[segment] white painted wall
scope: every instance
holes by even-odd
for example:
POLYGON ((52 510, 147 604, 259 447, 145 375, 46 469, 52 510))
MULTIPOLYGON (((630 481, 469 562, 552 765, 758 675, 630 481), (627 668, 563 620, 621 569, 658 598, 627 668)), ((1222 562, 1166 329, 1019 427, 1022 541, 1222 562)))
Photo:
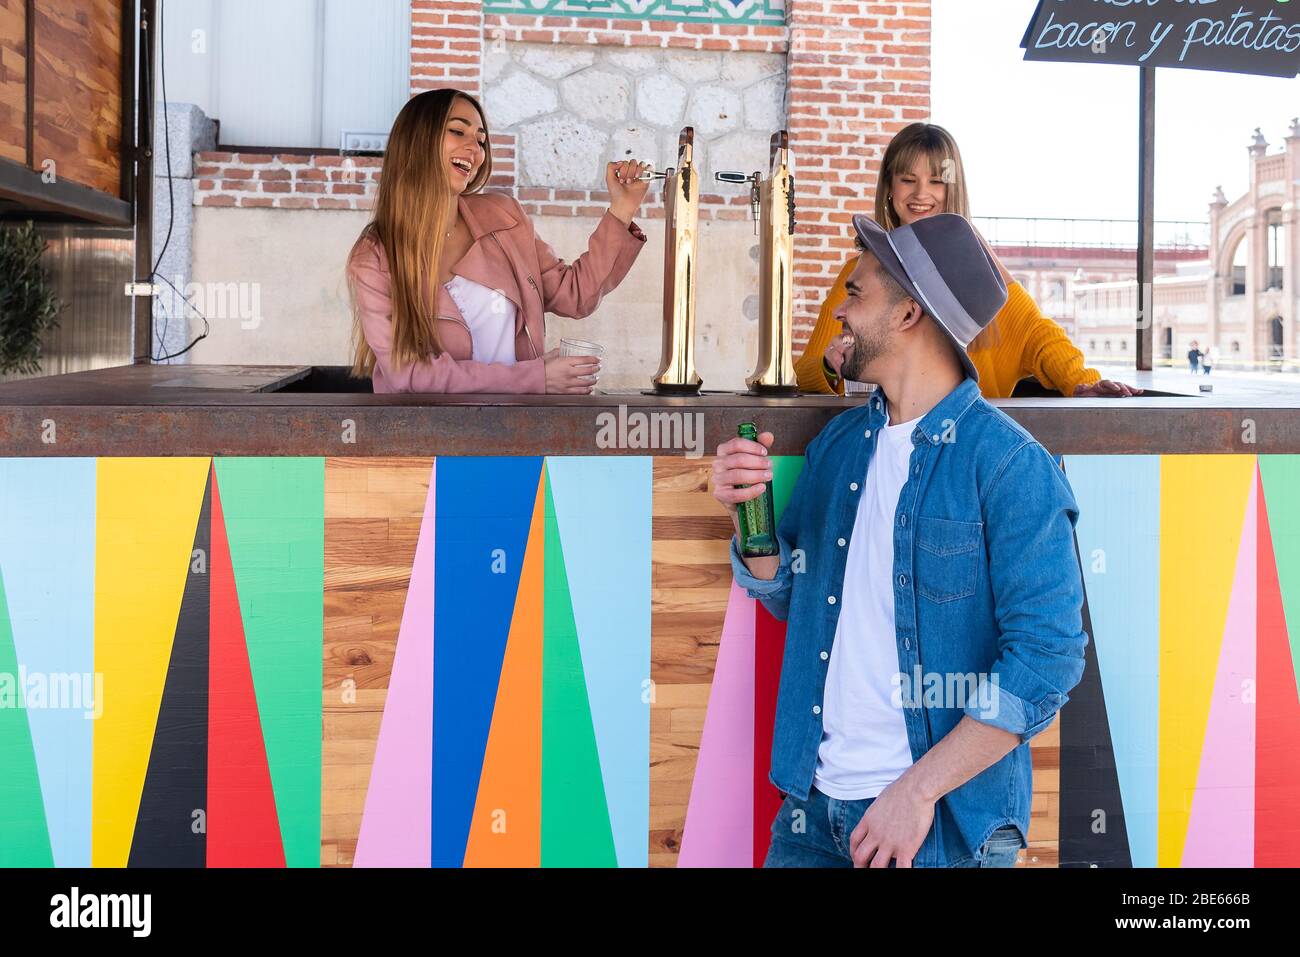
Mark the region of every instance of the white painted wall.
MULTIPOLYGON (((346 255, 369 215, 362 212, 195 207, 193 281, 210 308, 210 335, 191 351, 194 363, 344 365, 350 362, 350 316, 342 268, 346 255)), ((700 271, 703 278, 697 292, 697 365, 706 389, 738 390, 757 359, 757 322, 742 315, 744 301, 758 293, 757 265, 750 251, 755 244, 752 223, 704 221, 700 225, 700 271)), ((622 285, 607 297, 594 315, 582 321, 548 317, 547 348, 557 345, 561 336, 572 335, 601 343, 607 350, 601 388, 636 389, 647 388, 658 367, 661 347, 664 221, 639 221, 648 236, 647 246, 622 285)), ((537 230, 562 257, 572 259, 584 250, 596 219, 538 217, 537 230)), ((202 323, 191 320, 191 335, 198 335, 202 323)))

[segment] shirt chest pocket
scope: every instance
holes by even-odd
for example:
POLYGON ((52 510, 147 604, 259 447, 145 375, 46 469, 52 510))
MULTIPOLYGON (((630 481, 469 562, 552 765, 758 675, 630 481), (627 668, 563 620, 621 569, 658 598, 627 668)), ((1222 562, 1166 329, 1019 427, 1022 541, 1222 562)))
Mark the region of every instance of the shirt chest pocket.
POLYGON ((968 597, 974 593, 978 584, 983 552, 983 524, 978 522, 965 522, 922 516, 917 519, 915 558, 915 574, 917 591, 923 597, 934 602, 948 602, 968 597))

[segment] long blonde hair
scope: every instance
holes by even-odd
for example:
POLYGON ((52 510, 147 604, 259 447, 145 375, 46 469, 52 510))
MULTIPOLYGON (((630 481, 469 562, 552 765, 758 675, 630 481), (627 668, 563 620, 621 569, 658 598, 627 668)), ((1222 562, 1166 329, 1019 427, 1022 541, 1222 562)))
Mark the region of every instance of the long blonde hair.
MULTIPOLYGON (((883 229, 892 230, 902 225, 892 202, 892 185, 894 176, 911 169, 919 157, 924 156, 929 160, 931 175, 942 178, 946 187, 945 212, 954 213, 970 219, 969 193, 961 154, 954 137, 944 128, 936 124, 918 122, 908 125, 893 137, 884 154, 875 193, 874 219, 883 229)), ((1000 341, 997 323, 994 319, 969 344, 967 352, 971 352, 996 346, 1000 341)))
MULTIPOLYGON (((422 92, 410 98, 395 118, 384 154, 372 219, 363 229, 349 255, 349 263, 370 243, 377 243, 387 261, 392 309, 392 361, 399 366, 442 353, 434 315, 438 268, 445 241, 446 224, 455 214, 455 199, 442 158, 444 141, 453 103, 460 97, 475 106, 485 130, 485 160, 463 192, 474 193, 486 186, 492 170, 490 139, 486 138, 487 124, 481 104, 472 96, 457 90, 445 88, 422 92)), ((377 358, 362 334, 354 287, 349 283, 353 313, 354 376, 371 376, 377 358)))

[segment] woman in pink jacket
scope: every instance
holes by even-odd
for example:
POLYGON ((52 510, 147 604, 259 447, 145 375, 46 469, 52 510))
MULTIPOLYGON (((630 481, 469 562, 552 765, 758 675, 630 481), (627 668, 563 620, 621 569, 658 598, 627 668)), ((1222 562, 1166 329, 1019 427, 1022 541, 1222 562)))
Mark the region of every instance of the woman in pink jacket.
POLYGON ((396 117, 385 152, 372 220, 363 230, 348 259, 347 270, 354 308, 355 375, 372 377, 375 392, 588 394, 600 367, 593 357, 559 357, 557 349, 543 355, 546 311, 578 319, 592 314, 604 295, 621 283, 647 239, 632 220, 648 187, 639 177, 649 167, 635 161, 607 164, 606 177, 611 203, 589 240, 587 252, 568 265, 536 234, 526 213, 511 196, 480 192, 491 175, 490 143, 482 109, 474 98, 454 90, 438 89, 412 96, 396 117))

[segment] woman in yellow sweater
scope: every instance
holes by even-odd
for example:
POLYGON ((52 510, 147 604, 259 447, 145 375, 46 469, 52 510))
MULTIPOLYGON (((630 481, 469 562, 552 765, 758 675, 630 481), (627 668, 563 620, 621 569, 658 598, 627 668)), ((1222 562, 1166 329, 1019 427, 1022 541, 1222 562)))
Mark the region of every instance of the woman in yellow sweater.
MULTIPOLYGON (((1008 398, 1019 381, 1029 375, 1065 396, 1128 396, 1141 393, 1141 389, 1101 378, 1099 371, 1085 367, 1084 357, 1057 323, 1043 315, 1022 285, 1014 281, 992 250, 988 250, 1008 286, 1008 301, 994 321, 971 343, 968 352, 978 371, 980 391, 987 398, 1008 398)), ((887 231, 942 212, 956 212, 969 218, 969 200, 958 146, 947 131, 934 124, 914 123, 897 133, 885 152, 876 191, 874 218, 887 231)), ((795 364, 799 390, 811 393, 844 393, 844 381, 839 375, 846 350, 852 348, 852 337, 842 335, 842 325, 832 315, 847 295, 845 285, 857 261, 856 253, 846 262, 821 307, 818 321, 802 356, 795 364)))

